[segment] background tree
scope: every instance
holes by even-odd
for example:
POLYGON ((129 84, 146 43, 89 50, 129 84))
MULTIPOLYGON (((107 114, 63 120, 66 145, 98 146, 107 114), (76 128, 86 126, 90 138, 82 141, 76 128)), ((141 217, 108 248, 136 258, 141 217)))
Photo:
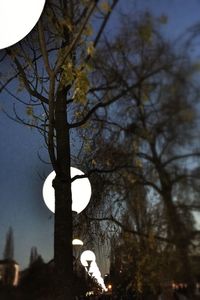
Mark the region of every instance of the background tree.
MULTIPOLYGON (((192 277, 190 262, 191 247, 195 237, 194 218, 191 210, 195 192, 193 183, 194 177, 198 180, 199 176, 194 176, 194 172, 199 162, 198 131, 198 100, 199 94, 198 83, 195 71, 188 55, 173 47, 158 31, 155 22, 150 15, 146 14, 143 18, 132 21, 127 17, 119 34, 111 41, 105 40, 97 60, 95 62, 96 80, 101 81, 105 89, 99 96, 106 97, 110 91, 106 87, 112 89, 117 93, 118 89, 127 88, 127 93, 122 97, 120 102, 96 114, 92 121, 97 122, 95 140, 98 145, 98 150, 93 142, 89 143, 93 150, 90 161, 98 168, 101 160, 95 161, 95 156, 100 158, 115 170, 114 174, 107 174, 107 181, 110 190, 101 191, 99 198, 106 208, 101 214, 97 214, 97 220, 110 221, 135 234, 145 235, 145 231, 140 231, 136 225, 127 227, 121 220, 125 210, 129 216, 130 212, 128 201, 135 201, 134 190, 138 184, 145 187, 146 196, 153 205, 160 203, 161 216, 164 224, 160 233, 161 237, 169 241, 168 249, 177 259, 177 263, 182 280, 191 281, 192 277), (184 195, 183 191, 189 190, 188 197, 184 195), (129 186, 130 181, 134 185, 132 190, 129 186), (129 190, 132 197, 126 197, 129 190)), ((155 228, 153 234, 156 238, 156 233, 155 228)))

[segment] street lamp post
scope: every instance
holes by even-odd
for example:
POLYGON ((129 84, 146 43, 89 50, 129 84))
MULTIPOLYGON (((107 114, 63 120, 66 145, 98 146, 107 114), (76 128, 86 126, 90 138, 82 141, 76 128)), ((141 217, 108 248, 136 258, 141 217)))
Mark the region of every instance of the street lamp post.
POLYGON ((81 240, 77 239, 73 239, 72 243, 73 247, 73 254, 75 262, 74 263, 74 271, 77 272, 77 263, 80 256, 80 252, 82 245, 83 247, 83 242, 81 240))

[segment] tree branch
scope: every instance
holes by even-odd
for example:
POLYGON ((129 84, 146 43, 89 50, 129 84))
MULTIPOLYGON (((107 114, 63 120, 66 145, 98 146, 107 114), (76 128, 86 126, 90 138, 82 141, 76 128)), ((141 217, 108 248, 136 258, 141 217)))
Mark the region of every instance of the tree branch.
POLYGON ((96 169, 91 169, 87 174, 81 175, 77 175, 72 178, 71 181, 72 182, 78 179, 88 178, 88 177, 94 173, 112 173, 118 171, 122 169, 126 169, 129 168, 133 169, 133 166, 130 166, 124 165, 122 166, 117 166, 110 169, 100 169, 94 168, 96 169))
MULTIPOLYGON (((86 218, 87 218, 92 221, 109 221, 114 223, 118 226, 122 228, 124 231, 132 234, 135 235, 147 238, 148 240, 149 236, 150 235, 134 230, 127 227, 119 221, 112 216, 104 217, 100 218, 90 217, 85 214, 86 218)), ((155 235, 154 237, 155 239, 160 241, 169 243, 173 243, 173 242, 166 238, 158 236, 155 235)))
POLYGON ((169 159, 162 164, 163 166, 164 167, 173 162, 174 161, 182 159, 191 157, 195 156, 199 156, 200 158, 200 152, 193 152, 195 153, 190 153, 182 155, 177 155, 169 159))
POLYGON ((39 20, 38 25, 38 29, 39 41, 41 52, 43 57, 44 63, 46 70, 46 71, 50 78, 52 76, 53 70, 51 69, 48 57, 48 53, 46 47, 44 31, 43 29, 42 22, 43 21, 39 20))
MULTIPOLYGON (((28 80, 25 72, 24 69, 19 61, 16 56, 15 56, 13 60, 20 74, 26 89, 30 95, 31 95, 36 98, 40 100, 40 101, 45 103, 48 104, 48 99, 36 91, 37 90, 32 89, 28 80)), ((8 49, 7 48, 7 52, 9 56, 12 56, 12 51, 8 49)))
POLYGON ((79 31, 74 39, 70 45, 65 47, 65 53, 64 58, 62 55, 58 60, 55 69, 55 73, 58 73, 60 69, 64 63, 66 59, 69 55, 74 49, 81 36, 83 31, 85 28, 86 24, 87 24, 89 19, 93 12, 96 7, 96 6, 99 1, 100 0, 95 0, 88 9, 88 11, 84 20, 79 31))
MULTIPOLYGON (((81 121, 75 123, 69 124, 70 129, 71 128, 74 128, 79 127, 85 124, 89 119, 92 115, 94 113, 100 108, 106 107, 112 104, 118 100, 123 96, 127 94, 128 90, 126 90, 128 89, 124 90, 120 93, 114 97, 109 101, 96 104, 88 113, 81 121)), ((129 91, 130 90, 138 85, 136 84, 135 84, 130 87, 129 86, 129 91)))

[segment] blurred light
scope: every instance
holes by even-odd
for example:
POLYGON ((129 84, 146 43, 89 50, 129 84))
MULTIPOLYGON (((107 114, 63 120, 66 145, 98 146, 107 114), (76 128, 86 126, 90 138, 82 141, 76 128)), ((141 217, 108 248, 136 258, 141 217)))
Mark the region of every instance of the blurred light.
POLYGON ((175 289, 176 288, 176 284, 174 283, 172 283, 172 289, 175 289))
POLYGON ((94 295, 94 291, 88 291, 86 294, 86 296, 90 296, 94 295))
POLYGON ((83 246, 83 242, 81 240, 77 239, 73 239, 72 244, 72 245, 77 246, 75 245, 79 246, 83 246))
POLYGON ((14 286, 17 286, 19 281, 19 265, 17 264, 14 265, 15 269, 15 275, 13 283, 14 286))
POLYGON ((80 259, 82 264, 85 268, 89 275, 90 276, 96 281, 101 288, 102 290, 106 291, 106 287, 104 283, 104 281, 101 275, 101 273, 95 260, 96 260, 95 254, 91 251, 89 250, 85 250, 81 255, 80 259), (90 261, 90 265, 89 263, 90 261))
MULTIPOLYGON (((91 197, 91 186, 88 178, 80 178, 75 180, 74 180, 71 185, 72 197, 72 211, 79 213, 85 209, 89 202, 91 197)), ((46 205, 54 214, 55 211, 55 193, 54 189, 52 185, 52 182, 56 175, 55 171, 52 171, 48 176, 45 181, 43 187, 43 198, 46 205)), ((80 170, 76 168, 72 167, 70 168, 71 172, 71 178, 72 178, 77 175, 84 175, 84 173, 80 170)))

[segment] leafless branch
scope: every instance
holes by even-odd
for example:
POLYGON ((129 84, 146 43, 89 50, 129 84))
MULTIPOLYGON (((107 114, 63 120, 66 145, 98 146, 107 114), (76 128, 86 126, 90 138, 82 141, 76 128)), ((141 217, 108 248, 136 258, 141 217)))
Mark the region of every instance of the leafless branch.
MULTIPOLYGON (((88 218, 91 221, 99 221, 99 222, 103 221, 107 221, 115 223, 118 226, 122 228, 125 232, 135 235, 147 238, 148 240, 149 236, 149 235, 132 229, 127 227, 126 226, 111 215, 107 217, 98 218, 94 217, 90 217, 85 214, 87 219, 88 218)), ((159 236, 155 235, 154 238, 159 241, 170 243, 174 243, 173 242, 166 238, 159 236)))
POLYGON ((197 156, 195 157, 200 157, 200 152, 192 152, 194 153, 190 153, 182 155, 178 155, 174 156, 163 163, 163 167, 164 167, 173 162, 177 160, 179 160, 187 158, 193 157, 197 156))

